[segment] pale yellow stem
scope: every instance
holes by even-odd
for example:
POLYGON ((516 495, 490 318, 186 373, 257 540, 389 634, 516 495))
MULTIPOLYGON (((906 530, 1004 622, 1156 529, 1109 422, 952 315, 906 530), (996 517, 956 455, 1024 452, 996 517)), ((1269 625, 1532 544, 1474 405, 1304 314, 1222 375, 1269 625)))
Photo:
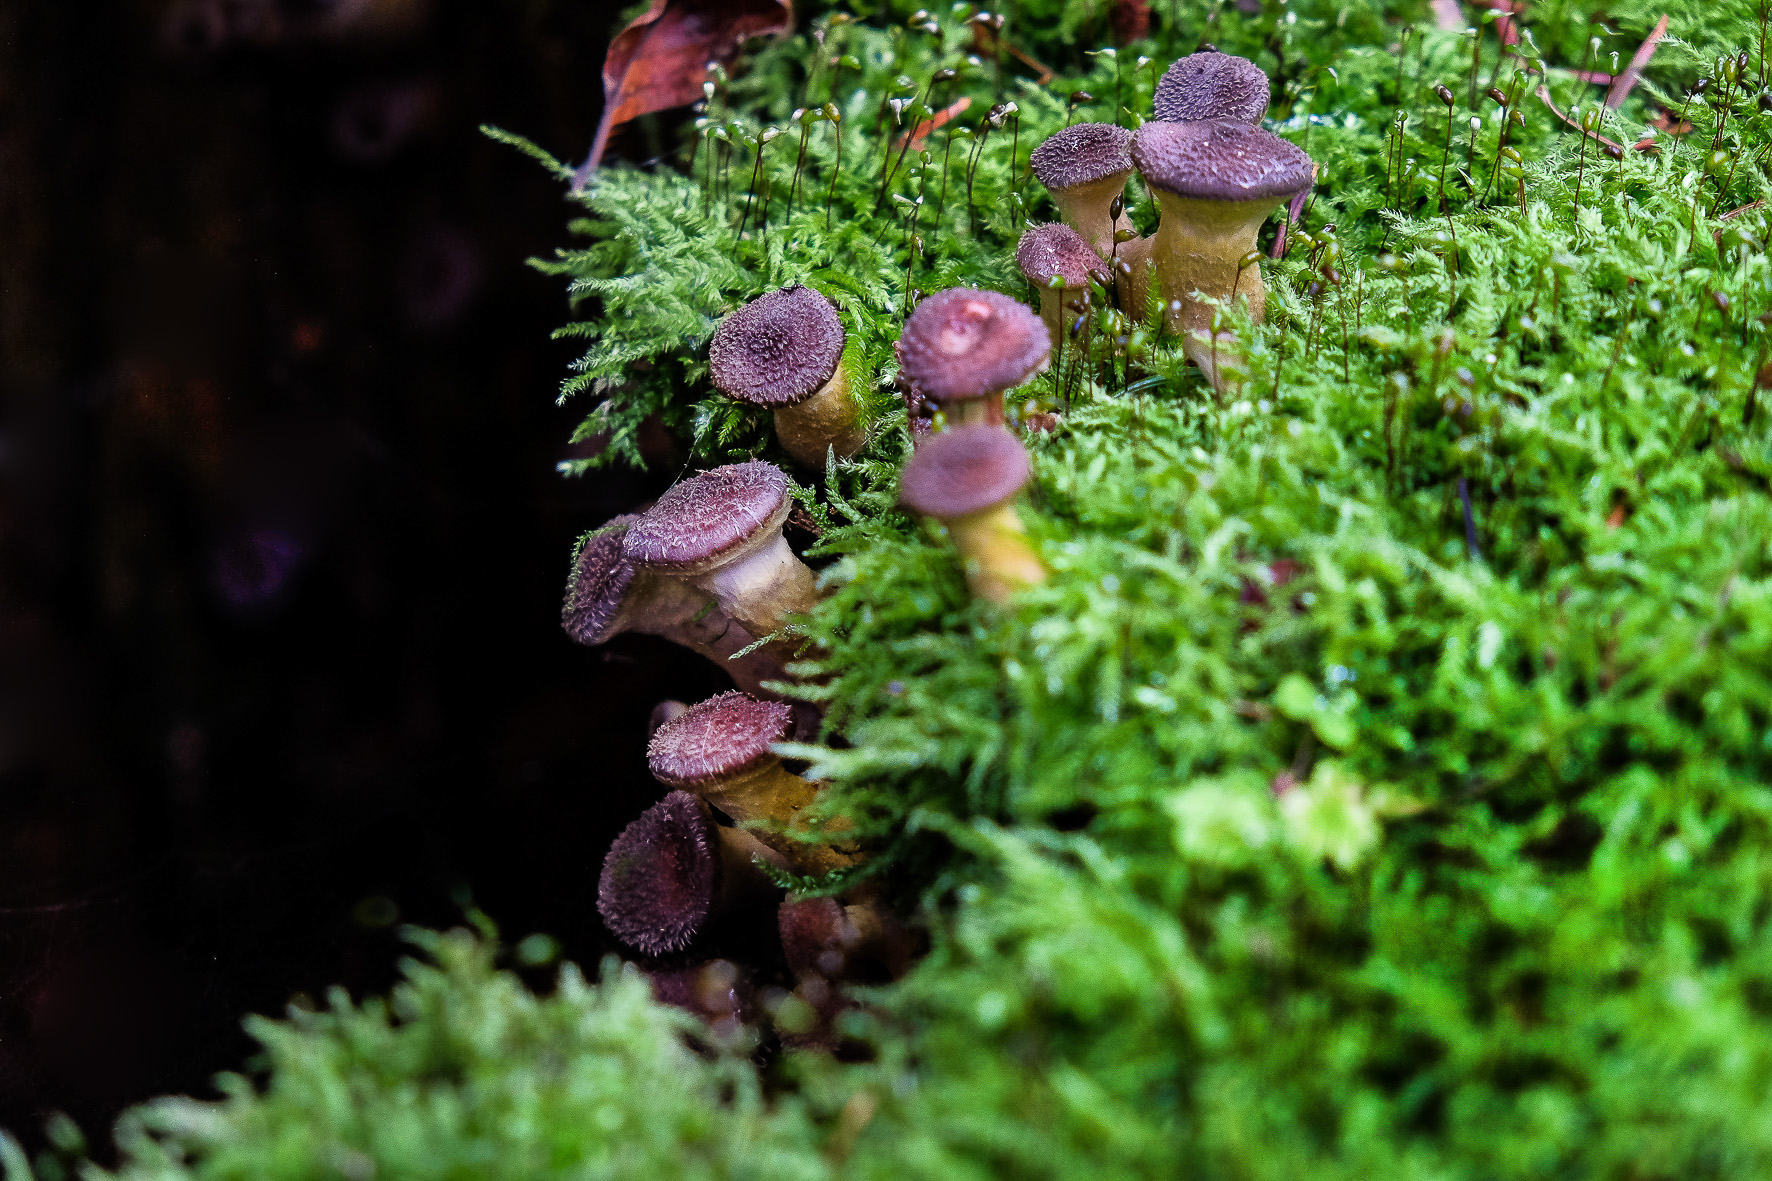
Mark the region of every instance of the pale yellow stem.
POLYGON ((1240 268, 1241 259, 1255 250, 1257 232, 1279 202, 1274 199, 1238 202, 1210 201, 1181 197, 1156 189, 1162 219, 1151 246, 1167 331, 1182 335, 1184 351, 1203 369, 1216 390, 1222 394, 1232 383, 1230 375, 1242 372, 1241 350, 1234 334, 1221 332, 1215 342, 1212 333, 1214 309, 1207 299, 1246 304, 1251 319, 1260 324, 1265 318, 1266 290, 1258 264, 1240 268))
POLYGON ((1102 258, 1109 258, 1113 251, 1115 230, 1133 230, 1132 222, 1123 209, 1117 221, 1109 216, 1111 205, 1114 199, 1123 195, 1129 173, 1118 173, 1095 181, 1060 190, 1050 190, 1064 222, 1079 233, 1102 258))
MULTIPOLYGON (((829 838, 813 829, 799 814, 816 800, 815 784, 783 768, 779 760, 771 759, 762 768, 744 777, 692 790, 741 825, 760 825, 751 832, 760 841, 787 859, 797 872, 823 874, 858 863, 859 857, 824 844, 808 842, 829 838)), ((827 831, 848 826, 830 823, 827 831)))
POLYGON ((714 595, 723 611, 758 638, 778 632, 790 614, 808 612, 819 600, 814 574, 795 555, 778 528, 759 545, 718 568, 693 576, 689 581, 714 595))
POLYGON ((867 439, 861 407, 844 366, 841 361, 830 379, 808 398, 796 404, 777 408, 774 412, 775 431, 781 444, 801 465, 822 473, 826 467, 827 449, 834 448, 837 460, 846 459, 861 451, 867 439))
POLYGON ((947 521, 946 525, 963 557, 969 585, 975 595, 997 603, 1006 602, 1018 589, 1044 581, 1048 572, 1026 538, 1024 528, 1012 502, 1006 501, 995 506, 947 521))

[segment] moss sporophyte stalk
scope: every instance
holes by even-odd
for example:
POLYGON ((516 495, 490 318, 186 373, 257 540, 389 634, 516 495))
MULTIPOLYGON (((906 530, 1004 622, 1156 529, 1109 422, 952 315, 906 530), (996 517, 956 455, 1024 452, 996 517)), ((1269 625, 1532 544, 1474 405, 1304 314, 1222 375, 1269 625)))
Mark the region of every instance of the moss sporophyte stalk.
MULTIPOLYGON (((566 622, 583 643, 650 629, 719 661, 739 687, 660 725, 651 752, 662 798, 604 861, 603 913, 634 959, 535 993, 496 968, 493 934, 430 936, 395 998, 255 1024, 269 1071, 213 1103, 164 1101, 125 1121, 122 1175, 216 1176, 431 1175, 496 1158, 523 1175, 848 1177, 1661 1178, 1772 1176, 1772 417, 1756 407, 1772 361, 1767 4, 1537 1, 1507 5, 1301 0, 1147 6, 1148 35, 1101 54, 1120 7, 1028 0, 1006 10, 823 12, 739 57, 660 159, 604 165, 579 193, 576 245, 534 265, 567 284, 585 351, 560 393, 588 410, 566 473, 641 461, 641 432, 669 432, 690 464, 639 518, 587 522, 566 622)), ((563 181, 572 169, 500 131, 563 181)))

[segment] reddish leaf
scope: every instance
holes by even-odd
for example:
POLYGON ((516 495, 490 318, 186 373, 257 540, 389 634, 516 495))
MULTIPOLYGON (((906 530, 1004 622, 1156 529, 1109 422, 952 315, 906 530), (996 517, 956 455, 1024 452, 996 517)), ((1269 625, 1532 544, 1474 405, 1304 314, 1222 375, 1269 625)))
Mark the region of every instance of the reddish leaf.
MULTIPOLYGON (((931 118, 919 122, 910 135, 909 147, 920 152, 925 146, 928 136, 965 112, 971 105, 971 99, 963 96, 931 118)), ((895 147, 903 147, 905 138, 901 136, 895 147)))
POLYGON ((610 43, 603 70, 605 106, 589 156, 574 176, 574 190, 582 187, 596 171, 612 128, 635 117, 692 103, 700 99, 708 62, 729 63, 745 39, 781 33, 793 27, 791 0, 653 0, 649 9, 626 27, 610 43))
POLYGON ((1626 69, 1615 79, 1611 81, 1611 88, 1606 99, 1606 106, 1615 109, 1620 108, 1636 84, 1642 70, 1651 58, 1660 39, 1665 35, 1669 18, 1664 14, 1660 18, 1655 28, 1633 56, 1626 69))
POLYGON ((1436 21, 1436 27, 1443 31, 1456 31, 1461 32, 1468 26, 1459 0, 1433 0, 1431 5, 1436 21))

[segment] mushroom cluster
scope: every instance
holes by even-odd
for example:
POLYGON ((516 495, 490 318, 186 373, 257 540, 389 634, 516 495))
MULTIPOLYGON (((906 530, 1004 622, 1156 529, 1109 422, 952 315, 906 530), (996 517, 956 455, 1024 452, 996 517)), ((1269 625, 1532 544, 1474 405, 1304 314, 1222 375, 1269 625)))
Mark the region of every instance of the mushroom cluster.
MULTIPOLYGON (((1177 60, 1162 74, 1153 99, 1154 118, 1133 132, 1086 123, 1051 135, 1030 157, 1035 176, 1048 188, 1064 220, 1111 266, 1120 303, 1136 320, 1146 317, 1154 282, 1165 330, 1181 335, 1184 350, 1220 392, 1234 382, 1236 343, 1232 334, 1214 329, 1214 306, 1242 301, 1257 323, 1265 316, 1265 290, 1255 249, 1257 232, 1273 210, 1310 189, 1315 181, 1316 167, 1302 150, 1259 126, 1269 104, 1269 79, 1252 61, 1209 49, 1177 60), (1159 205, 1161 220, 1155 234, 1137 239, 1123 213, 1123 188, 1136 169, 1159 205)), ((1048 228, 1034 227, 1023 240, 1023 251, 1039 260, 1048 228)), ((1023 263, 1024 273, 1044 291, 1056 266, 1023 263)), ((1064 327, 1055 309, 1047 323, 1064 327)))
MULTIPOLYGON (((652 633, 701 653, 727 670, 737 688, 691 706, 665 701, 654 712, 646 760, 665 795, 620 834, 604 860, 597 903, 611 933, 649 958, 658 995, 720 1021, 737 1020, 752 992, 743 969, 723 960, 687 965, 682 959, 724 912, 773 904, 784 962, 806 1021, 779 1029, 786 1040, 830 1045, 845 983, 893 978, 906 970, 918 944, 913 933, 863 885, 838 898, 784 896, 770 876, 827 876, 863 862, 850 821, 818 805, 822 786, 784 762, 783 743, 808 732, 810 706, 780 699, 791 684, 783 627, 818 604, 818 583, 783 535, 794 502, 787 476, 771 463, 751 461, 700 472, 678 483, 641 514, 618 517, 586 537, 575 555, 563 622, 575 640, 599 645, 624 632, 652 633)), ((1011 422, 1031 431, 1032 419, 1005 414, 1005 395, 1060 360, 1097 283, 1136 318, 1157 298, 1165 321, 1217 389, 1227 385, 1236 342, 1215 328, 1215 306, 1241 299, 1257 321, 1265 311, 1265 286, 1251 259, 1257 231, 1273 209, 1315 183, 1309 156, 1258 126, 1268 107, 1269 80, 1251 62, 1208 49, 1173 62, 1156 88, 1153 119, 1135 132, 1099 122, 1068 126, 1035 148, 1029 163, 1058 206, 1063 223, 1029 226, 1016 249, 1016 264, 1039 294, 1039 312, 998 291, 952 287, 923 298, 907 316, 894 351, 912 419, 914 447, 900 474, 899 500, 951 542, 973 595, 1002 604, 1049 573, 1015 506, 1033 465, 1011 422), (1162 211, 1156 232, 1139 239, 1124 211, 1124 187, 1136 170, 1162 211)), ((712 382, 729 397, 772 410, 778 442, 795 461, 815 471, 860 452, 869 437, 837 307, 810 287, 790 286, 769 293, 727 315, 709 341, 712 382)))

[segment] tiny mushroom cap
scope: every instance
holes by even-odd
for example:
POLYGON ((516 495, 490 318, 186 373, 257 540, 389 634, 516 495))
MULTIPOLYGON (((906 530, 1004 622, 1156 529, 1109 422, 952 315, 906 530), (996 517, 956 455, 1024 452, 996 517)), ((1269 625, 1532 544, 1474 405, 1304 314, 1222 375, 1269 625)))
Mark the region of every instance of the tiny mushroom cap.
POLYGON ((968 288, 948 288, 922 301, 905 323, 897 348, 901 369, 921 393, 939 403, 987 397, 1018 385, 1046 367, 1051 346, 1044 324, 1031 309, 1002 293, 968 288))
POLYGON ((809 287, 793 286, 768 293, 727 316, 713 336, 709 354, 714 384, 730 396, 759 406, 776 407, 795 404, 812 396, 833 376, 845 345, 846 335, 834 306, 822 295, 809 287))
POLYGON ((705 804, 686 792, 673 791, 627 826, 613 843, 605 859, 599 881, 598 908, 611 933, 649 956, 659 956, 684 949, 707 922, 714 908, 720 884, 721 860, 715 826, 705 804))
POLYGON ((1157 121, 1176 122, 1223 118, 1236 120, 1253 125, 1258 124, 1268 109, 1270 98, 1270 79, 1255 63, 1238 56, 1210 50, 1187 55, 1171 64, 1157 84, 1153 102, 1154 117, 1157 121))
POLYGON ((644 566, 674 575, 693 575, 721 565, 737 557, 780 528, 793 508, 786 477, 779 467, 764 461, 751 461, 706 471, 673 487, 628 528, 624 544, 626 557, 644 566))
POLYGON ((1133 132, 1114 124, 1098 123, 1080 123, 1056 132, 1032 151, 1028 162, 1035 175, 1046 188, 1056 192, 1130 173, 1133 165, 1128 153, 1133 132))
POLYGON ((1061 223, 1031 225, 1019 241, 1016 257, 1018 265, 1025 277, 1041 288, 1049 287, 1055 279, 1061 279, 1067 288, 1075 289, 1085 286, 1092 275, 1107 278, 1107 269, 1101 258, 1074 229, 1061 223))
POLYGON ((795 722, 790 706, 777 702, 759 700, 734 690, 703 701, 663 725, 652 735, 647 756, 652 774, 667 786, 692 790, 759 771, 779 761, 770 746, 790 738, 795 722))
POLYGON ((1028 480, 1031 470, 1027 451, 1011 432, 1001 426, 969 425, 931 435, 912 455, 902 471, 900 499, 910 509, 938 519, 950 520, 985 510, 1011 499, 1028 480))
POLYGON ((1227 118, 1186 122, 1153 122, 1144 124, 1135 135, 1131 154, 1146 181, 1154 188, 1182 197, 1214 202, 1281 200, 1311 187, 1314 180, 1314 163, 1302 149, 1265 130, 1227 118))
POLYGON ((1068 293, 1086 288, 1092 275, 1107 285, 1113 281, 1105 262, 1081 235, 1068 225, 1055 223, 1031 226, 1023 235, 1017 248, 1017 262, 1024 276, 1039 289, 1040 317, 1046 326, 1052 348, 1056 350, 1062 346, 1062 334, 1080 315, 1078 302, 1068 293))
POLYGON ((576 554, 562 616, 563 627, 576 642, 591 646, 606 642, 619 632, 623 606, 636 574, 635 567, 624 554, 624 539, 627 527, 637 518, 627 515, 614 518, 603 528, 586 538, 576 554))

